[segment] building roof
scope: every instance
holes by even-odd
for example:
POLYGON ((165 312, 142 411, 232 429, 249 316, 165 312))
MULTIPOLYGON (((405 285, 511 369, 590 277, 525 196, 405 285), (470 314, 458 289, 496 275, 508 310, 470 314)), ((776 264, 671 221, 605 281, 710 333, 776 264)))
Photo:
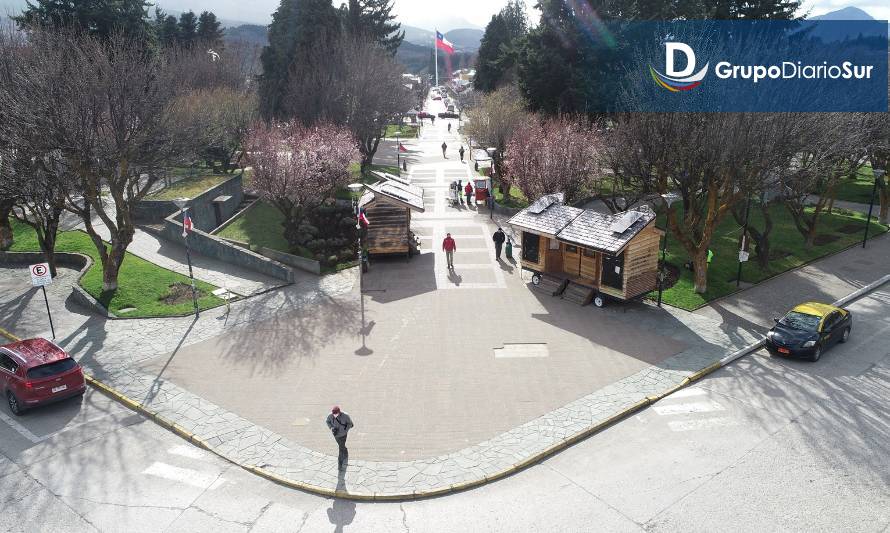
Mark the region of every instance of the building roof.
POLYGON ((536 233, 554 236, 573 220, 581 214, 583 210, 561 204, 562 194, 558 195, 546 195, 527 208, 514 215, 508 222, 508 224, 536 233))
MULTIPOLYGON (((411 209, 421 212, 425 211, 423 199, 423 189, 417 186, 407 185, 394 181, 385 181, 374 184, 364 186, 376 196, 378 195, 387 199, 395 201, 402 204, 411 209)), ((371 200, 366 200, 367 195, 362 197, 360 205, 364 205, 371 200)))
POLYGON ((612 215, 599 213, 588 209, 584 210, 568 206, 562 204, 562 194, 550 194, 541 198, 515 215, 507 222, 511 225, 535 233, 553 236, 564 242, 612 254, 620 252, 628 243, 647 226, 655 220, 655 214, 648 205, 639 206, 625 212, 612 215))
POLYGON ((618 253, 638 234, 655 219, 655 214, 648 206, 644 205, 632 209, 623 213, 611 214, 604 214, 591 210, 585 210, 555 235, 561 241, 612 254, 618 253))

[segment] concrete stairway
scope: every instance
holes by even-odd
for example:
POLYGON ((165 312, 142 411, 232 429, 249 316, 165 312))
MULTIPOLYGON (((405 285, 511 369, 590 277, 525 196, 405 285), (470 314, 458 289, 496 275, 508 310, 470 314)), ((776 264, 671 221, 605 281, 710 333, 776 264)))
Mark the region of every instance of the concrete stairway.
POLYGON ((557 296, 563 293, 568 282, 567 280, 551 276, 546 274, 542 274, 540 283, 537 285, 532 285, 535 289, 546 293, 552 296, 557 296))

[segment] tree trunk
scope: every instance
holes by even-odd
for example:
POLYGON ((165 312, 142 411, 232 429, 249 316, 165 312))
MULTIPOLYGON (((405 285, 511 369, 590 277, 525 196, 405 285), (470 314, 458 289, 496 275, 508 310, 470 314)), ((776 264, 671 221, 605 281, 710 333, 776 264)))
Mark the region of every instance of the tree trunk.
POLYGON ((879 218, 880 223, 886 225, 890 222, 890 199, 890 191, 886 186, 879 189, 879 199, 880 203, 879 218))
POLYGON ((103 292, 117 291, 118 285, 118 279, 119 271, 122 265, 126 252, 126 248, 129 243, 123 244, 119 241, 115 239, 113 243, 110 251, 103 262, 103 292))
POLYGON ((704 247, 695 253, 692 259, 694 271, 694 283, 695 293, 702 294, 707 291, 707 271, 708 267, 707 258, 708 252, 706 247, 704 247))
POLYGON ((14 241, 13 233, 9 218, 13 205, 13 201, 2 201, 0 204, 0 251, 6 251, 13 245, 14 241))

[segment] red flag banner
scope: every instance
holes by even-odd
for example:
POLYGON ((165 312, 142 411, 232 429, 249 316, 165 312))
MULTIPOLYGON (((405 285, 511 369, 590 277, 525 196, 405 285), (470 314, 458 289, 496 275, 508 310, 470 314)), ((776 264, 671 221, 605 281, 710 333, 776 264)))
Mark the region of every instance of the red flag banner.
POLYGON ((407 148, 401 143, 399 143, 398 146, 398 150, 403 153, 406 152, 408 152, 407 148))

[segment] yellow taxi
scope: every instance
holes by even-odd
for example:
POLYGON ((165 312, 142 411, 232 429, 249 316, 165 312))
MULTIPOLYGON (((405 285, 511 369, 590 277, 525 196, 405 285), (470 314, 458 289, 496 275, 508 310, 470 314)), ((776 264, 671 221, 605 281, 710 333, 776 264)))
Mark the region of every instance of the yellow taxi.
POLYGON ((795 307, 781 318, 775 318, 776 325, 767 333, 765 346, 772 355, 783 356, 805 357, 813 361, 818 361, 824 351, 837 342, 847 342, 852 328, 852 315, 848 310, 827 304, 812 302, 806 302, 795 307))

